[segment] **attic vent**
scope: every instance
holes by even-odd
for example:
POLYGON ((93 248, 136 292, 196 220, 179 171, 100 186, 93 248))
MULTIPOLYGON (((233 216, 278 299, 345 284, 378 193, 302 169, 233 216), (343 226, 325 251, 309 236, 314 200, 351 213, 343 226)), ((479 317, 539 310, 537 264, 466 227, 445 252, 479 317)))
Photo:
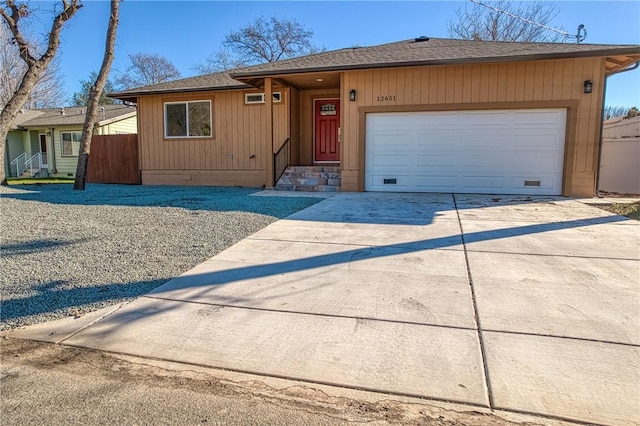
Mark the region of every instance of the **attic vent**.
POLYGON ((416 37, 414 41, 416 42, 420 42, 429 41, 429 37, 423 36, 421 36, 417 38, 416 37))

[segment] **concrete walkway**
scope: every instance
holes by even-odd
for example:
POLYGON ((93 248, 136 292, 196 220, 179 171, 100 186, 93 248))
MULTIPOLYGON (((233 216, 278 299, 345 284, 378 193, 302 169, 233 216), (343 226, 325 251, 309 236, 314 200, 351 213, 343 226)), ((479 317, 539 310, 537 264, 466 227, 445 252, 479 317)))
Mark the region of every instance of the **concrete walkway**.
POLYGON ((640 224, 573 200, 556 197, 476 196, 472 195, 341 193, 271 225, 143 297, 103 317, 96 313, 76 322, 64 321, 17 330, 10 335, 133 355, 397 395, 414 396, 564 419, 607 424, 639 424, 640 416, 640 224))

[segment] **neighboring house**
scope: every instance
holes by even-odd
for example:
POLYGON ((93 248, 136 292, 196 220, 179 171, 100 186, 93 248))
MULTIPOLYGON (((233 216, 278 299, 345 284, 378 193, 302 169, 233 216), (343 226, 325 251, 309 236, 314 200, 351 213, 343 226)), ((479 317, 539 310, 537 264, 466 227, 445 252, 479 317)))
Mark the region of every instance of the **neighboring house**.
POLYGON ((603 126, 599 184, 599 191, 612 192, 622 194, 640 194, 640 115, 629 118, 619 117, 606 120, 603 126))
POLYGON ((139 118, 139 152, 142 184, 274 186, 284 166, 337 166, 337 176, 323 173, 323 167, 310 168, 305 178, 296 182, 304 189, 329 189, 313 186, 339 181, 342 191, 367 191, 448 192, 592 196, 595 191, 599 140, 606 75, 623 70, 640 60, 640 46, 544 43, 514 43, 420 38, 377 46, 349 48, 123 91, 109 96, 137 103, 139 118))
MULTIPOLYGON (((7 137, 5 153, 5 175, 12 178, 21 175, 68 177, 75 176, 82 129, 86 111, 86 107, 64 107, 21 111, 7 137)), ((93 133, 99 135, 137 133, 137 118, 136 107, 125 105, 105 105, 98 108, 98 120, 93 133)))

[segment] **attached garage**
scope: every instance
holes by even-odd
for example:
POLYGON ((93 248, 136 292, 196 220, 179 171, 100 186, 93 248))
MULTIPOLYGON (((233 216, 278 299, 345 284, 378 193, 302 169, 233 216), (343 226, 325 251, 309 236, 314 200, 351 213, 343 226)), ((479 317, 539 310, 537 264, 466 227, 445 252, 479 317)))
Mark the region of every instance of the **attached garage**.
POLYGON ((366 114, 365 191, 406 192, 437 192, 560 195, 562 190, 567 114, 567 109, 515 109, 511 110, 483 110, 428 112, 383 112, 366 114))

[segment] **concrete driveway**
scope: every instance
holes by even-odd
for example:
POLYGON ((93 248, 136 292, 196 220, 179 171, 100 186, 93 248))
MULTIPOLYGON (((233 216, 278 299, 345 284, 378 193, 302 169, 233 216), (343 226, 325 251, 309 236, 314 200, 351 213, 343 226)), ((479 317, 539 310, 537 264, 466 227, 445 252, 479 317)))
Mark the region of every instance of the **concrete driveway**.
POLYGON ((618 424, 640 423, 640 223, 562 197, 486 196, 438 194, 341 193, 271 225, 147 295, 101 318, 89 316, 78 323, 62 322, 15 331, 12 336, 32 337, 72 345, 263 375, 492 408, 586 422, 618 424))

